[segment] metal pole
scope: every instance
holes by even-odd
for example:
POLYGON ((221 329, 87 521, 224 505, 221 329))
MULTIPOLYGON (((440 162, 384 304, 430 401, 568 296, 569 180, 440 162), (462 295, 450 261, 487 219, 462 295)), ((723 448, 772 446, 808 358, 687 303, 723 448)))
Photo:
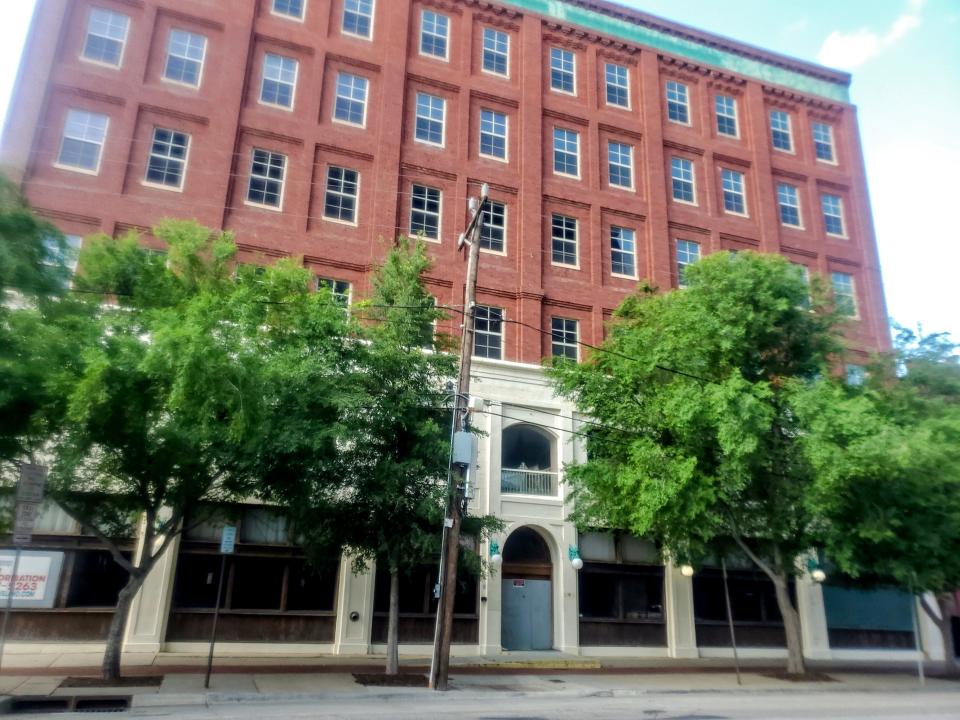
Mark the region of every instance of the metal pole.
MULTIPOLYGON (((460 526, 465 508, 462 479, 465 470, 455 488, 448 486, 446 515, 444 521, 443 536, 442 577, 437 611, 438 615, 428 687, 442 692, 447 689, 459 545, 460 526)), ((465 311, 460 353, 457 394, 454 413, 455 423, 461 429, 465 429, 469 395, 475 320, 475 304, 479 258, 479 243, 488 188, 484 185, 481 191, 481 200, 473 212, 465 236, 469 243, 469 250, 465 294, 465 311)))
POLYGON ((729 592, 727 572, 725 562, 725 558, 721 557, 721 563, 724 589, 727 617, 734 659, 735 668, 738 685, 742 685, 741 671, 739 663, 738 652, 732 615, 732 611, 729 592))
POLYGON ((920 686, 925 686, 925 675, 923 661, 923 651, 919 629, 919 625, 917 609, 917 598, 914 592, 914 585, 911 580, 910 590, 911 602, 911 615, 915 644, 917 655, 917 669, 918 679, 920 686))
POLYGON ((204 685, 205 689, 209 689, 210 677, 211 677, 215 643, 219 616, 220 602, 225 573, 225 568, 226 554, 221 554, 221 566, 218 584, 210 645, 205 680, 204 685))
POLYGON ((8 587, 7 598, 2 625, 0 629, 0 668, 2 668, 3 655, 9 618, 10 616, 15 589, 15 581, 19 566, 19 562, 21 553, 21 548, 17 546, 15 552, 15 556, 8 587))

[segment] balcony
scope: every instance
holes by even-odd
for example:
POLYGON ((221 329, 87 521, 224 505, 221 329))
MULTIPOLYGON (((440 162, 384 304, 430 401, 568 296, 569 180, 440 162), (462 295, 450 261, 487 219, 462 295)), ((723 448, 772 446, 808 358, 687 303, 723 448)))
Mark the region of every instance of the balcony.
POLYGON ((523 468, 502 468, 501 473, 501 494, 509 494, 554 497, 558 497, 558 472, 535 470, 531 470, 523 468))

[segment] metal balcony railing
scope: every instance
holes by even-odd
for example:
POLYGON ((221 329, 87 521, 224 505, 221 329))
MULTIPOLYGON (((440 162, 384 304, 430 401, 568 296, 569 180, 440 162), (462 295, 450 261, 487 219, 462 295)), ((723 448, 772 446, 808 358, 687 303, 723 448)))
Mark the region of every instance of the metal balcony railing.
POLYGON ((558 496, 558 473, 549 471, 502 468, 501 473, 501 493, 506 494, 517 494, 554 497, 558 496))

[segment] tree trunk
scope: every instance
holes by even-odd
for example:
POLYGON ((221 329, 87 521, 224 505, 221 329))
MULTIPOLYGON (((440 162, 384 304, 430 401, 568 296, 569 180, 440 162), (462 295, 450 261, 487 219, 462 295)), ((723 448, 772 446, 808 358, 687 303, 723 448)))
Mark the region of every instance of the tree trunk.
POLYGON ((783 618, 786 638, 788 656, 787 663, 787 673, 801 675, 806 673, 799 613, 794 606, 790 593, 786 574, 780 573, 774 577, 774 582, 778 607, 783 618))
POLYGON ((123 638, 131 604, 145 578, 145 574, 131 574, 127 583, 119 594, 115 611, 108 632, 102 667, 103 680, 111 681, 119 679, 121 675, 121 655, 123 638))
POLYGON ((399 671, 398 644, 399 604, 399 570, 395 567, 390 567, 390 574, 389 610, 387 636, 386 675, 397 675, 399 671))

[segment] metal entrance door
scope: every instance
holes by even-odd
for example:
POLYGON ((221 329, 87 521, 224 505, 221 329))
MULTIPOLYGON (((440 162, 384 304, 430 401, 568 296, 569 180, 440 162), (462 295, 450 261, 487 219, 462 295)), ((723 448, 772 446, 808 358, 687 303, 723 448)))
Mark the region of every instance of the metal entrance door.
POLYGON ((502 579, 502 592, 501 644, 505 650, 552 650, 551 580, 511 579, 502 579))

